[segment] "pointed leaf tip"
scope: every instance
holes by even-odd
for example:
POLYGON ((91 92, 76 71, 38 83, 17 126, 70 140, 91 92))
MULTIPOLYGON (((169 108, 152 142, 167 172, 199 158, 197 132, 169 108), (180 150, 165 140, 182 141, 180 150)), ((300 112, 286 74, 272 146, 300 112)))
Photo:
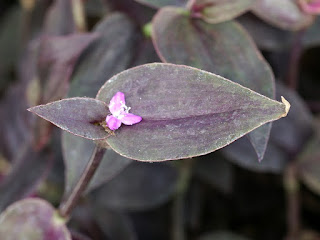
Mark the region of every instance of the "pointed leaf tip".
POLYGON ((104 120, 109 113, 108 106, 105 102, 90 98, 83 98, 78 97, 74 98, 70 98, 58 101, 52 102, 45 105, 41 105, 30 108, 27 110, 36 114, 42 118, 52 123, 58 127, 66 131, 78 136, 92 140, 104 139, 108 136, 103 127, 96 124, 104 120))
POLYGON ((281 95, 281 100, 282 102, 285 106, 285 115, 284 113, 283 117, 286 117, 289 111, 291 106, 289 102, 282 96, 281 95))

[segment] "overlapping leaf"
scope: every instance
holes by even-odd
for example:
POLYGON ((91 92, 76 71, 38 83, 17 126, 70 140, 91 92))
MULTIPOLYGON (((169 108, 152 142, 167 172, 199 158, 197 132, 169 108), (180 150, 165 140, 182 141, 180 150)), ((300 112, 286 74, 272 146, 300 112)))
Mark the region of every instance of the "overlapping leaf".
POLYGON ((117 152, 126 157, 143 161, 157 161, 192 157, 205 154, 226 146, 245 134, 266 123, 277 119, 286 115, 289 106, 263 96, 217 75, 197 69, 180 65, 155 63, 140 66, 123 72, 110 79, 99 91, 96 98, 107 103, 117 91, 125 93, 127 105, 131 107, 132 113, 142 116, 143 120, 138 124, 131 126, 124 126, 117 130, 115 135, 106 139, 107 143, 117 152))
POLYGON ((257 0, 196 0, 192 7, 201 18, 210 23, 218 23, 230 20, 235 18, 239 16, 250 9, 257 0))
POLYGON ((52 206, 47 202, 43 200, 39 199, 25 199, 14 204, 8 207, 5 212, 0 215, 0 239, 3 240, 24 239, 27 240, 58 240, 71 240, 71 236, 62 219, 60 219, 52 206))
POLYGON ((281 28, 285 30, 298 30, 303 28, 311 24, 313 20, 313 16, 305 13, 298 7, 297 1, 289 0, 281 0, 280 2, 277 0, 261 0, 256 3, 252 9, 254 13, 265 21, 277 27, 281 28))
MULTIPOLYGON (((213 25, 204 22, 200 20, 191 20, 177 8, 168 7, 160 10, 153 20, 153 40, 159 55, 163 61, 178 64, 183 64, 206 70, 220 75, 238 83, 271 98, 274 98, 274 78, 271 70, 269 66, 263 58, 246 32, 236 23, 232 21, 213 25)), ((249 134, 251 142, 257 153, 259 160, 263 158, 269 135, 271 125, 267 125, 249 134)))

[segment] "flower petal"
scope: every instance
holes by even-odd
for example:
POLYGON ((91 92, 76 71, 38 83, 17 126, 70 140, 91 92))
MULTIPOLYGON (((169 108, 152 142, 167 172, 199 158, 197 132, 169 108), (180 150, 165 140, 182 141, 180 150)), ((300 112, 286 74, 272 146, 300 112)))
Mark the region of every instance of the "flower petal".
POLYGON ((110 130, 114 130, 118 129, 121 125, 121 120, 120 120, 117 118, 113 116, 107 116, 106 119, 107 126, 108 126, 110 130))
POLYGON ((121 118, 121 122, 126 125, 132 125, 138 123, 142 120, 142 117, 140 116, 129 113, 127 113, 121 118))
POLYGON ((112 98, 110 101, 109 108, 110 112, 114 115, 118 115, 119 113, 123 111, 123 107, 125 104, 125 97, 124 93, 120 92, 117 92, 112 98))

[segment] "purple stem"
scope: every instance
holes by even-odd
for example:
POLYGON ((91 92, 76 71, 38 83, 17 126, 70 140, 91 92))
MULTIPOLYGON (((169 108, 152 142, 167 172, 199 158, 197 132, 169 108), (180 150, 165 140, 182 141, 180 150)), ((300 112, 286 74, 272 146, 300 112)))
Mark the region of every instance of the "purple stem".
POLYGON ((81 196, 84 191, 90 182, 100 163, 104 155, 105 151, 105 149, 98 146, 96 146, 88 163, 86 167, 86 168, 82 174, 80 179, 75 187, 69 196, 65 201, 60 204, 59 209, 60 215, 65 218, 69 217, 73 209, 77 203, 81 196))

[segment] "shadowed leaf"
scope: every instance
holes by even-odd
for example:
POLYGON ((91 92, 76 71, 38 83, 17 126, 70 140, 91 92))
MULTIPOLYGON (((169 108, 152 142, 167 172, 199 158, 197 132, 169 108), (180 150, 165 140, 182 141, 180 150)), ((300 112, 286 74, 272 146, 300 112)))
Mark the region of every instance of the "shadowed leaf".
POLYGON ((303 28, 307 26, 312 23, 313 19, 312 15, 307 14, 302 12, 296 1, 290 0, 280 0, 282 1, 274 0, 261 0, 256 3, 252 9, 254 13, 265 21, 277 27, 281 28, 285 30, 298 30, 303 28))
POLYGON ((222 232, 216 232, 208 233, 203 235, 199 238, 196 239, 198 240, 249 240, 249 239, 234 233, 229 232, 225 232, 221 231, 222 232))
POLYGON ((50 7, 46 16, 44 23, 45 34, 52 35, 66 35, 72 33, 76 31, 76 27, 74 21, 72 9, 72 3, 71 1, 61 0, 55 0, 50 7))
MULTIPOLYGON (((182 64, 202 69, 222 76, 269 97, 274 99, 274 78, 271 70, 248 35, 240 25, 232 21, 218 24, 209 24, 199 20, 191 20, 186 16, 177 8, 168 7, 160 10, 153 20, 153 40, 160 57, 163 61, 177 64, 182 64)), ((250 133, 249 137, 254 148, 260 161, 263 157, 268 140, 271 124, 250 133)))
POLYGON ((117 130, 115 136, 111 136, 105 140, 115 151, 126 157, 143 161, 156 161, 178 159, 192 157, 212 152, 229 144, 249 132, 265 123, 275 120, 286 115, 287 110, 285 104, 272 100, 217 75, 186 66, 169 64, 154 63, 140 66, 123 72, 110 79, 98 92, 97 99, 105 102, 109 101, 116 92, 120 91, 126 94, 127 105, 131 107, 131 112, 144 118, 141 122, 132 126, 124 126, 117 130))
POLYGON ((232 164, 224 159, 220 156, 213 153, 208 155, 202 156, 195 160, 195 165, 194 169, 196 176, 212 186, 216 188, 224 193, 231 193, 233 184, 233 171, 232 164))
POLYGON ((102 206, 96 205, 94 211, 94 213, 95 219, 106 237, 111 240, 125 239, 126 240, 136 240, 137 238, 132 223, 129 218, 125 215, 124 214, 113 211, 102 206))
POLYGON ((69 85, 69 81, 75 62, 81 53, 92 41, 98 37, 96 34, 73 34, 73 35, 54 37, 49 37, 42 40, 40 46, 39 52, 38 67, 39 75, 43 89, 42 94, 43 98, 41 102, 44 103, 60 99, 66 95, 69 85))
POLYGON ((199 12, 199 13, 202 19, 210 23, 218 23, 230 20, 235 18, 239 16, 250 9, 252 6, 257 0, 196 0, 193 6, 194 9, 198 9, 203 10, 199 12))
POLYGON ((52 154, 44 150, 41 152, 37 152, 33 151, 31 147, 29 146, 22 149, 20 149, 20 156, 15 161, 12 169, 8 176, 1 182, 0 187, 0 212, 5 208, 12 203, 21 199, 33 193, 39 185, 43 179, 47 177, 48 173, 52 166, 53 158, 52 154))
POLYGON ((26 199, 15 203, 7 208, 5 212, 0 215, 0 236, 1 240, 16 240, 20 239, 29 240, 71 240, 71 236, 62 219, 60 219, 56 213, 54 208, 47 202, 43 200, 39 199, 26 199))
POLYGON ((41 105, 30 108, 28 110, 36 114, 46 120, 54 124, 60 128, 75 135, 89 139, 94 140, 103 139, 109 136, 102 126, 98 124, 105 119, 109 112, 107 104, 101 101, 90 98, 79 98, 70 98, 46 104, 47 105, 41 105))
POLYGON ((102 21, 95 27, 94 32, 101 36, 94 42, 90 46, 81 56, 72 75, 70 90, 68 94, 69 97, 82 96, 94 97, 100 87, 104 84, 106 80, 110 78, 114 75, 126 69, 130 63, 135 52, 136 42, 136 36, 134 24, 124 15, 120 14, 115 14, 108 17, 102 21))
MULTIPOLYGON (((65 162, 66 170, 65 172, 66 176, 65 193, 65 197, 69 195, 76 184, 80 178, 89 160, 94 149, 95 145, 92 141, 86 139, 80 138, 71 134, 65 132, 62 136, 63 153, 65 162)), ((132 160, 123 157, 116 153, 111 149, 107 149, 107 150, 101 163, 98 168, 98 169, 86 190, 88 192, 106 182, 110 180, 122 170, 132 162, 132 160)))
POLYGON ((177 171, 169 165, 164 163, 141 163, 135 161, 131 164, 113 179, 96 191, 93 198, 97 205, 104 206, 111 209, 132 210, 145 210, 160 205, 167 201, 175 192, 177 180, 177 171))
POLYGON ((185 6, 187 4, 188 0, 134 0, 142 4, 144 4, 151 7, 156 8, 161 8, 169 5, 178 6, 185 6))

